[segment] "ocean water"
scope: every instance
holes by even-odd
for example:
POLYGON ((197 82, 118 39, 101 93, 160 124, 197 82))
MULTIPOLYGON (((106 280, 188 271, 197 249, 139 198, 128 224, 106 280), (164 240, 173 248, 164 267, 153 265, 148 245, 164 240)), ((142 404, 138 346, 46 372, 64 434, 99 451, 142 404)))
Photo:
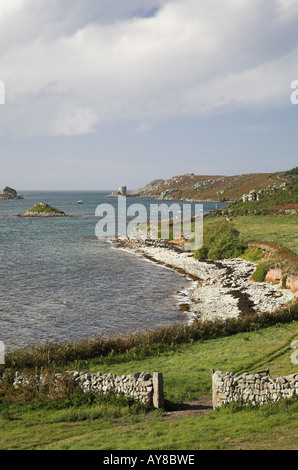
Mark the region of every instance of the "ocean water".
MULTIPOLYGON (((94 233, 98 220, 95 216, 96 206, 107 202, 117 207, 117 199, 105 199, 106 192, 42 192, 18 191, 24 195, 24 200, 0 201, 0 340, 10 349, 48 340, 61 340, 89 338, 97 334, 116 333, 146 329, 152 329, 185 320, 185 315, 178 310, 176 294, 190 286, 190 281, 172 270, 164 268, 126 251, 116 249, 105 240, 99 240, 94 233), (79 216, 72 218, 20 218, 16 215, 40 202, 45 202, 64 211, 79 216), (78 200, 82 200, 84 204, 77 204, 78 200)), ((152 199, 128 198, 126 203, 143 203, 148 209, 152 199)), ((204 210, 214 207, 214 204, 205 204, 204 210)))

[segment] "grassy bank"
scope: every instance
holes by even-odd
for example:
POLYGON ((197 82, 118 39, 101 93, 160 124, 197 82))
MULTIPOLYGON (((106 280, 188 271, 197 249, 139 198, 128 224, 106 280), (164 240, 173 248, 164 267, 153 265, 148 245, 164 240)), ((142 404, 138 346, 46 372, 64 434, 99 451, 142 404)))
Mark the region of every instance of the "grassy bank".
MULTIPOLYGON (((245 242, 256 241, 273 241, 287 248, 297 255, 298 253, 298 241, 297 236, 298 216, 294 215, 263 215, 261 216, 251 215, 245 216, 232 217, 233 224, 240 233, 241 237, 245 242)), ((218 222, 218 217, 215 217, 204 220, 204 225, 217 224, 218 222)))
MULTIPOLYGON (((10 403, 2 399, 0 406, 0 449, 112 449, 116 450, 147 449, 297 449, 298 406, 296 400, 272 406, 240 408, 236 405, 210 412, 202 416, 183 415, 178 419, 162 412, 133 405, 129 400, 114 398, 108 402, 95 400, 92 396, 76 395, 59 400, 10 403)), ((291 343, 298 338, 298 321, 221 338, 184 343, 149 356, 135 357, 133 349, 127 355, 111 353, 106 358, 96 358, 80 362, 82 370, 121 373, 130 373, 138 370, 163 372, 167 406, 171 409, 179 408, 179 402, 203 399, 211 394, 211 382, 210 369, 231 370, 237 372, 262 370, 269 367, 272 375, 286 375, 297 372, 297 366, 291 362, 291 343)), ((64 364, 70 367, 74 364, 64 364)))
POLYGON ((298 216, 272 215, 268 215, 266 216, 243 216, 235 218, 234 223, 236 227, 245 241, 273 241, 287 248, 297 255, 298 253, 298 239, 297 235, 298 221, 298 216))

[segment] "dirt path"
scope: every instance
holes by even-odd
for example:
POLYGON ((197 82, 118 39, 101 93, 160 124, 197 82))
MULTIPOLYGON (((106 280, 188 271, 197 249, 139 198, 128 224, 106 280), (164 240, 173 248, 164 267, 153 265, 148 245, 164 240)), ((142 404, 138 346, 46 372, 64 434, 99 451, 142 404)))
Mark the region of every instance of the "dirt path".
POLYGON ((212 400, 212 396, 204 396, 197 400, 192 401, 183 403, 179 409, 172 411, 165 412, 164 416, 164 420, 175 420, 179 419, 186 418, 200 417, 208 413, 213 410, 212 400))

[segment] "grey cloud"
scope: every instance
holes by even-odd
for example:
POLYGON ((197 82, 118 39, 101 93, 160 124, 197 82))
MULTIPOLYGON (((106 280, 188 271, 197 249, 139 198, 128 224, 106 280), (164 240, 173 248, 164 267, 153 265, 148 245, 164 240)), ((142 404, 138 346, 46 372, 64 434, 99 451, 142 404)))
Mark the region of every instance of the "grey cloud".
MULTIPOLYGON (((15 120, 23 133, 47 133, 51 135, 72 135, 95 132, 101 123, 119 120, 135 120, 139 123, 149 122, 151 129, 155 122, 176 116, 217 112, 255 104, 281 104, 287 80, 292 81, 297 61, 298 52, 295 39, 298 16, 298 5, 292 0, 252 0, 248 2, 207 0, 137 1, 93 0, 27 0, 24 8, 10 14, 10 19, 0 27, 0 49, 2 69, 8 92, 7 116, 1 127, 4 134, 15 120)), ((136 131, 145 131, 147 126, 137 124, 136 131)))

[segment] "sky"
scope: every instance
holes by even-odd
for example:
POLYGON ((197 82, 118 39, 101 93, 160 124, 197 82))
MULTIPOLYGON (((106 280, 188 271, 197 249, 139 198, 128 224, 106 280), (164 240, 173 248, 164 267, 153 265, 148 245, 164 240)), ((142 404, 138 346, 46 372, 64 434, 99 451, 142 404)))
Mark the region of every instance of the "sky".
POLYGON ((229 175, 246 173, 283 171, 298 166, 298 106, 291 99, 293 81, 298 80, 298 0, 8 0, 0 0, 0 80, 5 88, 5 103, 0 105, 0 189, 7 185, 18 190, 111 190, 125 184, 129 189, 138 189, 154 179, 164 179, 186 173, 209 175, 229 175))

